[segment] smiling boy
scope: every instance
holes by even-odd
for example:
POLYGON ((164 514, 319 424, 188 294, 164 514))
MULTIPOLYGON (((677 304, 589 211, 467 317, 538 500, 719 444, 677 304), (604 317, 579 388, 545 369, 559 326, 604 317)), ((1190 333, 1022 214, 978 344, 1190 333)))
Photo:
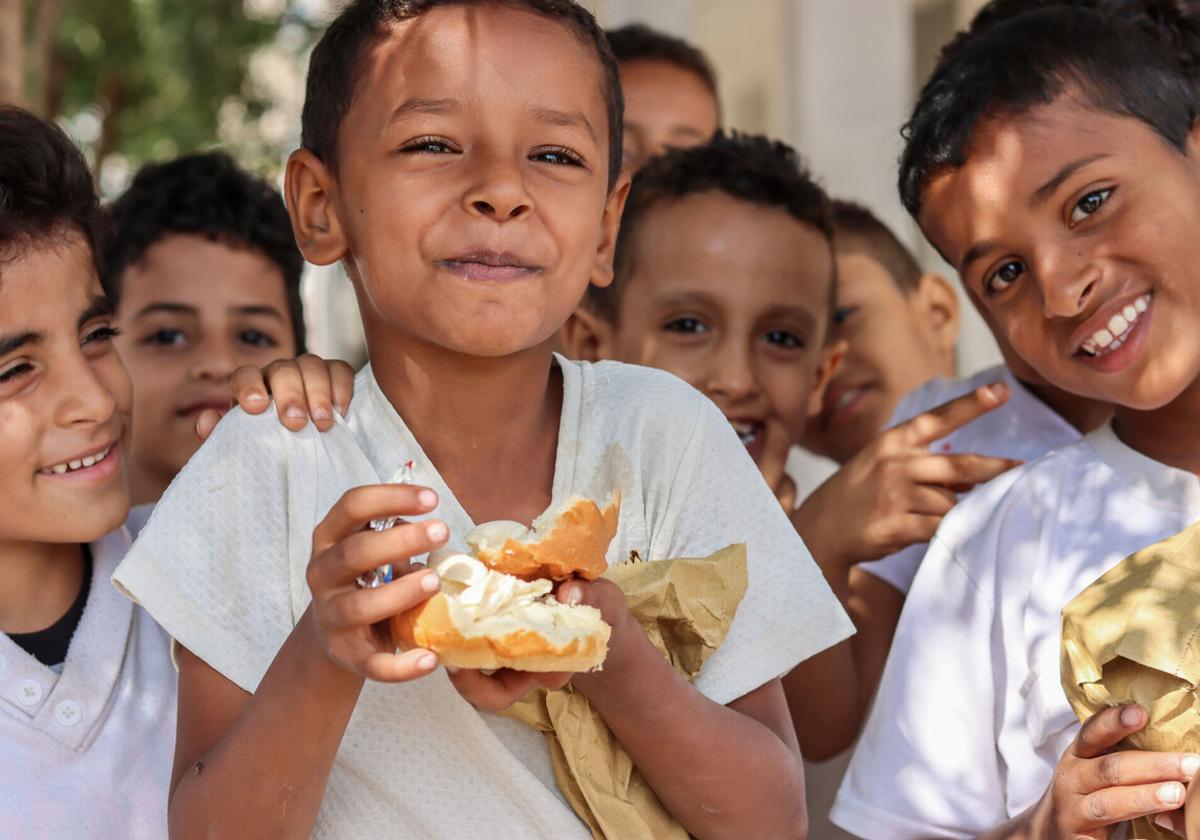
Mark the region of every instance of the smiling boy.
POLYGON ((1134 706, 1107 709, 1080 727, 1059 685, 1060 611, 1080 590, 1125 556, 1200 520, 1200 445, 1194 421, 1200 411, 1200 285, 1194 279, 1200 218, 1200 141, 1194 88, 1187 72, 1154 34, 1113 17, 1079 9, 1056 9, 1021 15, 971 38, 941 64, 916 105, 901 166, 901 196, 934 245, 947 257, 995 328, 1036 373, 1056 387, 1115 407, 1114 422, 975 493, 946 518, 915 580, 872 714, 834 812, 835 821, 863 837, 1106 837, 1118 822, 1176 810, 1200 756, 1118 750, 1121 740, 1146 724, 1146 711, 1134 706))
POLYGON ((722 414, 697 392, 665 374, 626 366, 572 363, 551 354, 556 334, 591 282, 607 284, 626 183, 620 176, 621 102, 616 65, 591 14, 565 0, 490 2, 353 2, 335 20, 312 55, 301 148, 289 161, 286 193, 298 244, 314 263, 344 261, 358 294, 372 364, 360 375, 350 416, 323 435, 311 429, 293 436, 234 411, 184 470, 115 578, 155 615, 180 646, 180 721, 170 807, 173 834, 212 831, 246 837, 406 833, 417 836, 586 837, 587 830, 558 795, 544 736, 496 713, 536 684, 528 673, 437 672, 437 656, 421 649, 397 654, 375 623, 424 601, 439 586, 435 573, 408 562, 491 519, 530 521, 557 500, 621 490, 624 503, 609 562, 705 554, 735 541, 748 544, 749 586, 727 638, 691 686, 653 649, 615 585, 572 581, 558 588, 559 599, 595 605, 614 629, 603 672, 541 678, 585 694, 683 830, 709 836, 804 836, 802 765, 778 676, 850 632, 844 615, 722 414), (383 562, 395 564, 399 579, 376 589, 359 589, 354 579, 383 562), (407 460, 415 460, 416 485, 380 486, 407 460), (395 514, 410 520, 384 532, 363 531, 369 520, 395 514))

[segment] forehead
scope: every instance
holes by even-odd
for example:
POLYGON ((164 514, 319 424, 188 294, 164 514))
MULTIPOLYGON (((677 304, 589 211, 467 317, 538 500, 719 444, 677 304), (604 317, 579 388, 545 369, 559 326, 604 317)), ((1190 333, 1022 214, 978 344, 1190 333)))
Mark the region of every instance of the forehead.
POLYGON ((493 3, 452 5, 436 8, 418 17, 394 23, 368 53, 356 83, 355 97, 344 124, 357 123, 368 130, 380 130, 398 105, 408 99, 456 99, 471 107, 486 104, 489 120, 512 116, 514 105, 524 110, 549 109, 564 112, 582 111, 603 140, 608 128, 602 69, 596 49, 582 40, 568 24, 538 14, 493 3))
POLYGON ((235 247, 190 234, 175 234, 166 237, 148 248, 142 259, 125 270, 122 280, 121 313, 135 312, 148 304, 166 302, 186 303, 200 310, 224 311, 230 307, 269 305, 286 311, 286 293, 282 271, 264 255, 253 249, 235 247))
POLYGON ((75 331, 78 316, 94 298, 103 295, 90 247, 81 235, 72 234, 66 237, 36 242, 15 255, 0 262, 0 331, 9 332, 16 329, 34 329, 47 331, 58 328, 75 331))
POLYGON ((838 272, 837 287, 837 295, 840 301, 847 298, 858 298, 869 295, 876 300, 903 300, 903 295, 896 281, 882 262, 870 251, 863 249, 838 250, 836 258, 838 272))
POLYGON ((632 265, 637 284, 645 283, 653 294, 699 286, 739 306, 797 305, 816 310, 827 307, 832 283, 832 256, 826 239, 819 230, 792 217, 782 208, 761 206, 714 190, 671 201, 663 201, 649 208, 635 238, 632 265))
POLYGON ((1116 165, 1145 165, 1175 151, 1145 123, 1088 106, 1073 95, 1063 94, 1052 102, 1018 114, 996 114, 983 117, 975 126, 966 149, 964 165, 935 175, 925 189, 919 223, 934 244, 955 267, 975 241, 991 234, 991 229, 1003 223, 1013 224, 1031 216, 1039 203, 1039 189, 1051 182, 1068 164, 1087 158, 1103 156, 1116 165))

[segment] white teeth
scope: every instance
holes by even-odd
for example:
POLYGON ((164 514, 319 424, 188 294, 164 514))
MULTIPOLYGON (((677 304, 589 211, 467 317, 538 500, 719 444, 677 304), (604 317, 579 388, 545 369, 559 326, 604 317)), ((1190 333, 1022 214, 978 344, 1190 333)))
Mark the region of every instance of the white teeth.
POLYGON ((66 473, 68 469, 68 464, 58 464, 51 468, 51 470, 53 473, 61 475, 66 473))
POLYGON ((1136 320, 1139 311, 1132 305, 1127 305, 1123 310, 1122 314, 1127 322, 1132 322, 1136 320))
POLYGON ((1135 310, 1139 313, 1147 312, 1149 300, 1149 295, 1145 295, 1137 299, 1134 303, 1135 310))
POLYGON ((68 462, 68 465, 71 470, 79 470, 82 466, 82 460, 73 460, 68 462))
POLYGON ((111 451, 111 446, 96 455, 90 456, 49 467, 45 471, 57 475, 61 475, 68 472, 90 467, 104 460, 111 451))
POLYGON ((1109 331, 1115 336, 1120 336, 1128 329, 1129 323, 1122 315, 1118 314, 1112 317, 1108 325, 1109 331))
POLYGON ((86 468, 93 466, 97 459, 92 456, 88 456, 81 459, 82 466, 86 468))
POLYGON ((1099 355, 1103 351, 1114 351, 1125 343, 1126 336, 1141 315, 1148 310, 1151 294, 1143 295, 1111 317, 1106 328, 1099 329, 1088 339, 1083 342, 1081 350, 1091 356, 1099 355))
POLYGON ((1114 335, 1106 329, 1101 329, 1094 334, 1094 341, 1102 348, 1108 347, 1114 341, 1114 335))

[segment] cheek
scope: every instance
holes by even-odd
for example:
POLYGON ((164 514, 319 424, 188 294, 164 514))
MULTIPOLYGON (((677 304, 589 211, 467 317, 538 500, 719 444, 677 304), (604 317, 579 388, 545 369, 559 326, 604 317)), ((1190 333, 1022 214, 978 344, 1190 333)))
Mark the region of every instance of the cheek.
POLYGON ((806 359, 803 364, 770 362, 762 366, 762 385, 770 404, 771 410, 785 426, 793 437, 797 437, 807 423, 808 416, 807 412, 808 400, 815 383, 817 359, 806 359))
POLYGON ((103 385, 113 397, 116 405, 116 412, 124 417, 128 417, 133 407, 133 394, 132 379, 120 355, 113 351, 97 362, 95 368, 97 376, 103 385))

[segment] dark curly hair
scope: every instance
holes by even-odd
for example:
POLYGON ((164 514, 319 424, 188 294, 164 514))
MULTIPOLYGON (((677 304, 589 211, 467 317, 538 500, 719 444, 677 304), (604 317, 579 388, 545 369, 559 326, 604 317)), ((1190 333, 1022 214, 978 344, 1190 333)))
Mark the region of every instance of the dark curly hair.
POLYGON ((702 51, 683 40, 663 33, 643 24, 638 23, 607 31, 607 37, 618 62, 649 61, 663 62, 691 72, 699 77, 715 98, 718 94, 717 76, 708 58, 702 51))
POLYGON ((989 113, 1018 114, 1051 101, 1067 90, 1076 90, 1092 108, 1141 121, 1180 151, 1197 117, 1197 75, 1200 35, 1196 21, 1170 0, 1110 0, 1039 2, 1035 0, 1003 0, 985 7, 969 31, 956 37, 944 49, 934 73, 923 88, 911 116, 902 131, 905 142, 899 169, 899 190, 903 204, 914 218, 919 216, 925 189, 936 174, 963 166, 974 127, 989 113))
MULTIPOLYGON (((591 311, 613 323, 617 321, 622 290, 632 272, 638 230, 650 210, 660 203, 677 201, 693 194, 716 191, 756 205, 782 209, 795 219, 818 230, 827 241, 832 261, 834 224, 831 200, 810 174, 799 155, 788 145, 763 136, 718 132, 707 145, 683 149, 673 149, 651 161, 635 176, 622 218, 614 259, 614 281, 607 287, 589 286, 585 304, 591 311)), ((830 307, 832 312, 834 294, 831 284, 830 307)))
POLYGON ((305 329, 300 290, 303 259, 295 243, 289 216, 280 193, 267 182, 242 170, 228 154, 217 152, 185 156, 169 162, 149 165, 139 171, 128 190, 112 206, 113 234, 103 260, 101 279, 110 298, 119 306, 124 272, 142 259, 149 247, 172 234, 193 234, 237 248, 245 248, 261 254, 278 267, 282 275, 298 354, 305 349, 305 329))
POLYGON ((602 30, 591 13, 573 0, 352 0, 334 19, 314 49, 310 60, 302 119, 301 146, 310 151, 333 172, 337 171, 340 127, 353 101, 368 50, 382 39, 389 24, 418 17, 435 8, 459 5, 499 4, 535 13, 562 23, 586 44, 594 48, 602 71, 602 93, 606 104, 609 127, 608 183, 611 191, 619 175, 621 166, 624 104, 617 61, 602 30))
POLYGON ((20 108, 0 105, 0 272, 3 262, 19 258, 29 249, 72 233, 81 234, 87 241, 98 271, 106 228, 105 219, 87 163, 78 149, 60 128, 20 108))

